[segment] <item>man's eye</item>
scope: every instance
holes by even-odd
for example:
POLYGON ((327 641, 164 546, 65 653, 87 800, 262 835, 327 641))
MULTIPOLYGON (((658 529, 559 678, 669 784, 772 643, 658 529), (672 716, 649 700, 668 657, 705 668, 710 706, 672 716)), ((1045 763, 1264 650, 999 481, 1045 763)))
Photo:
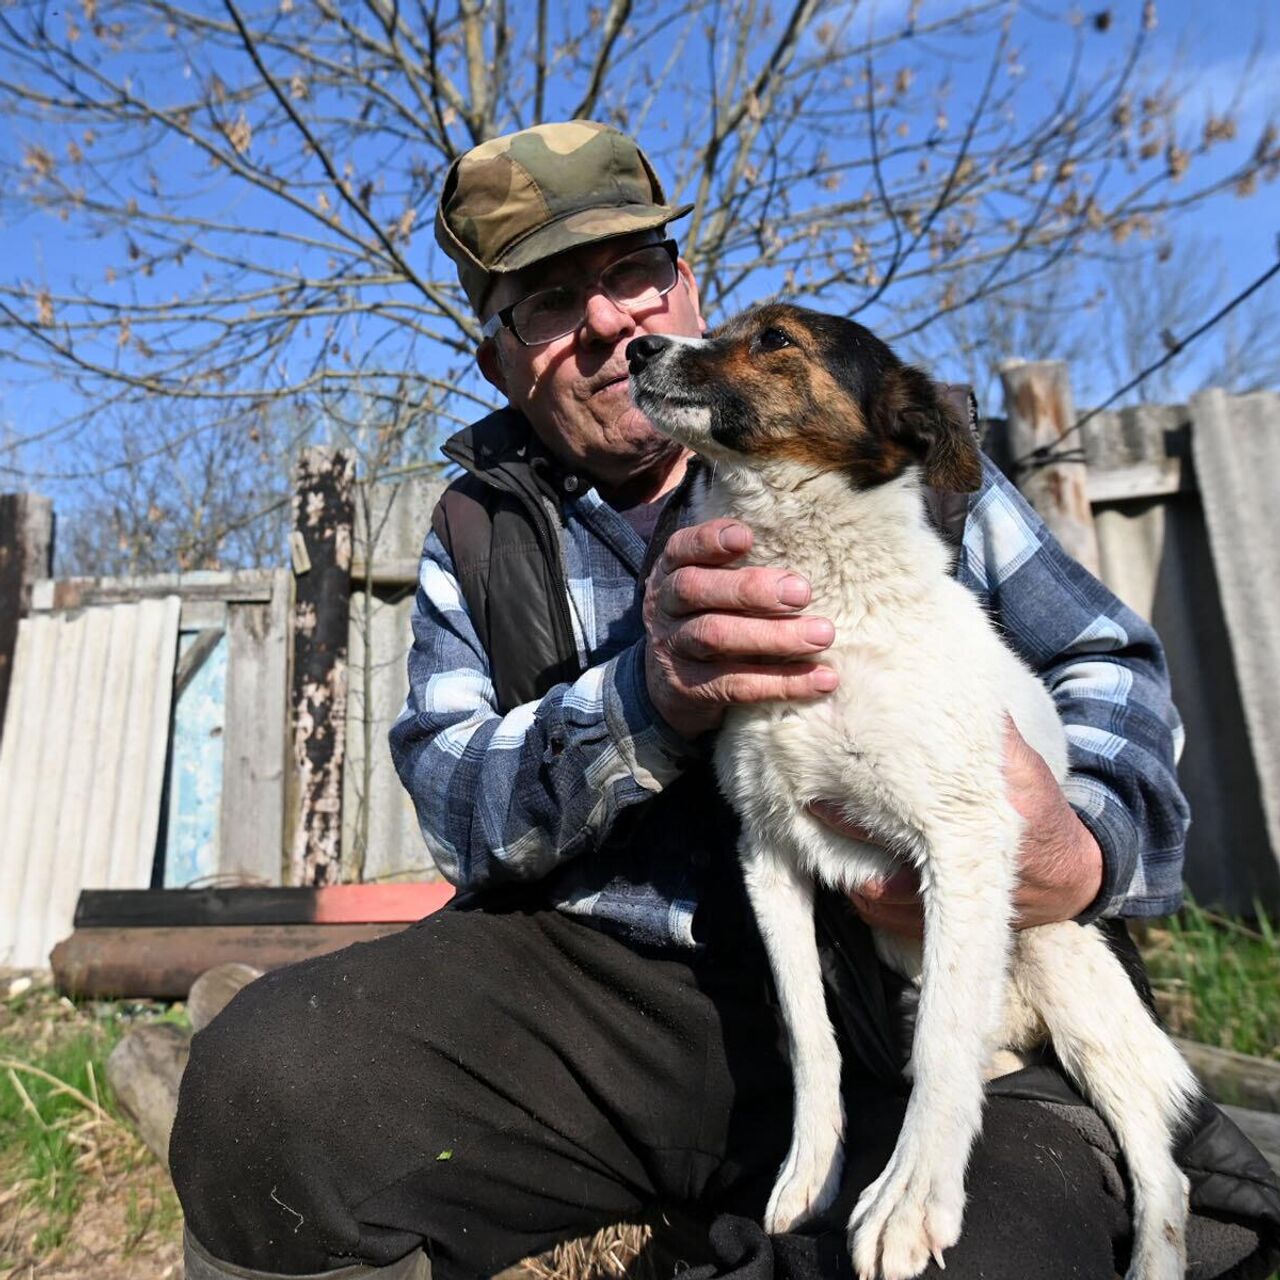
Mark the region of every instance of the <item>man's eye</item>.
POLYGON ((768 351, 773 351, 792 345, 789 337, 785 332, 777 328, 771 327, 765 329, 757 336, 757 348, 768 351))
POLYGON ((574 291, 567 289, 553 289, 542 291, 527 298, 520 304, 521 318, 527 321, 560 316, 573 310, 576 300, 574 291))

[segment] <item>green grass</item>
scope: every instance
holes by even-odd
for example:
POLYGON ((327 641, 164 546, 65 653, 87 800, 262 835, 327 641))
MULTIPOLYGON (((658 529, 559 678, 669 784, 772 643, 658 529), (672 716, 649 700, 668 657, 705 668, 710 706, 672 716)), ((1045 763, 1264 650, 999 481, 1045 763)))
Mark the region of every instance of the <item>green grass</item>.
MULTIPOLYGON (((125 1126, 106 1081, 105 1066, 109 1054, 132 1023, 121 1005, 76 1006, 43 986, 0 1002, 0 1186, 19 1190, 20 1203, 32 1211, 33 1230, 21 1243, 31 1256, 42 1257, 65 1243, 87 1192, 128 1177, 136 1163, 151 1159, 125 1126)), ((170 1230, 177 1207, 153 1196, 134 1197, 126 1214, 129 1239, 135 1243, 151 1232, 170 1230)), ((182 1022, 185 1012, 156 1010, 146 1016, 182 1022)), ((11 1262, 0 1245, 0 1269, 11 1262)))
POLYGON ((1280 929, 1260 908, 1253 923, 1224 917, 1191 902, 1176 916, 1147 929, 1143 952, 1164 1016, 1176 1034, 1214 1046, 1280 1061, 1280 929))
POLYGON ((66 1038, 58 1037, 33 1053, 29 1044, 0 1035, 0 1133, 4 1134, 0 1157, 14 1181, 25 1184, 29 1198, 42 1212, 34 1248, 40 1253, 61 1244, 81 1202, 87 1169, 96 1146, 96 1128, 113 1123, 116 1117, 104 1083, 104 1064, 120 1033, 118 1027, 109 1023, 81 1030, 66 1038))

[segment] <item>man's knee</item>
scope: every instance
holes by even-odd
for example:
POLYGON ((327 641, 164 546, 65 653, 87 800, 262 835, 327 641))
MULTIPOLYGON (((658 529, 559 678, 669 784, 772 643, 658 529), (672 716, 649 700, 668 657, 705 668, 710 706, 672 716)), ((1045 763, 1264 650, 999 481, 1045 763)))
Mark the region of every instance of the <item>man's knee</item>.
POLYGON ((298 981, 300 966, 264 976, 243 990, 209 1026, 194 1037, 170 1142, 170 1168, 190 1231, 211 1253, 223 1260, 269 1271, 326 1269, 328 1256, 344 1251, 339 1216, 323 1212, 335 1189, 326 1186, 326 1171, 332 1167, 334 1135, 326 1129, 324 1093, 343 1086, 323 1052, 321 1028, 309 1025, 305 984, 298 981))
POLYGON ((1114 1166, 1085 1140, 1078 1128, 1034 1101, 997 1097, 986 1107, 983 1132, 968 1170, 965 1221, 961 1240, 947 1255, 947 1275, 982 1276, 986 1280, 1011 1280, 1033 1274, 1044 1279, 1115 1275, 1116 1255, 1130 1232, 1127 1211, 1114 1166))

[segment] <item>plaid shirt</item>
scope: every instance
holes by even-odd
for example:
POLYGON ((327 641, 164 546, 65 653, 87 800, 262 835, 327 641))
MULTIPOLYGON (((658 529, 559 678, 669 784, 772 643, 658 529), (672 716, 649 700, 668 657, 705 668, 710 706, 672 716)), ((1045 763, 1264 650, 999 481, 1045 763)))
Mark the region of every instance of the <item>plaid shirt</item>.
MULTIPOLYGON (((620 814, 665 787, 700 752, 668 730, 649 701, 645 686, 639 573, 646 546, 628 524, 591 489, 562 503, 561 545, 578 653, 585 674, 504 715, 499 714, 487 660, 463 601, 448 553, 433 532, 425 544, 414 611, 408 699, 389 735, 393 760, 414 802, 427 846, 445 877, 463 890, 554 876, 555 905, 647 941, 691 945, 695 902, 689 879, 633 868, 612 877, 587 854, 602 843, 620 814)), ((1164 915, 1180 904, 1182 859, 1188 811, 1174 773, 1182 729, 1170 693, 1163 651, 1153 630, 1064 553, 1015 488, 984 458, 984 484, 971 500, 956 577, 977 596, 1013 647, 1040 676, 1054 696, 1069 738, 1071 771, 1063 789, 1101 848, 1104 868, 1102 890, 1087 915, 1164 915)))

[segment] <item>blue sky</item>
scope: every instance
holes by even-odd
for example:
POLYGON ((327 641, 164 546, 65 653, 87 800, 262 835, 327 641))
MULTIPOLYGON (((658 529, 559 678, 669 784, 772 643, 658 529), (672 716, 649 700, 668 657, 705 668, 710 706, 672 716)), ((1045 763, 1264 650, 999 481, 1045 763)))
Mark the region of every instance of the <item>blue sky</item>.
MULTIPOLYGON (((1242 137, 1253 139, 1280 104, 1280 17, 1273 0, 1248 0, 1210 5, 1192 0, 1163 0, 1147 66, 1192 87, 1182 100, 1181 118, 1195 129, 1208 108, 1222 112, 1233 100, 1238 102, 1237 122, 1242 137)), ((1275 260, 1280 222, 1280 184, 1262 185, 1250 199, 1223 198, 1176 221, 1173 238, 1195 245, 1197 253, 1214 263, 1214 305, 1230 296, 1275 260)), ((68 227, 45 215, 14 219, 11 203, 0 216, 0 261, 8 264, 7 276, 58 288, 74 276, 100 281, 121 256, 120 242, 71 237, 68 227)), ((249 213, 253 198, 234 188, 220 189, 184 147, 170 144, 162 153, 140 159, 137 171, 117 175, 123 185, 145 186, 144 160, 151 164, 166 187, 190 189, 193 202, 230 222, 249 213)), ((0 358, 0 440, 6 424, 21 432, 37 430, 67 411, 74 402, 68 391, 0 358)), ((1035 5, 1026 5, 1015 30, 1028 85, 1049 88, 1060 80, 1071 47, 1062 24, 1040 20, 1035 5)), ((1111 33, 1086 37, 1086 69, 1115 58, 1138 18, 1140 1, 1113 5, 1114 25, 1111 33)), ((957 106, 974 93, 986 63, 979 59, 952 65, 957 106)), ((1099 367, 1080 370, 1077 400, 1084 406, 1113 386, 1109 372, 1099 367)), ((908 0, 879 0, 873 19, 880 30, 900 21, 908 0)), ((161 48, 147 74, 181 76, 179 51, 161 48)), ((0 121, 0 145, 14 157, 26 137, 10 120, 0 121)), ((1207 344, 1191 358, 1179 384, 1193 387, 1209 348, 1207 344)), ((80 435, 73 451, 76 458, 93 457, 94 437, 91 427, 80 435)), ((923 0, 921 19, 957 7, 957 0, 923 0)), ((424 226, 413 240, 413 254, 433 251, 424 226)), ((1100 268, 1081 262, 1081 280, 1095 280, 1100 268)), ((346 342, 372 341, 368 329, 346 335, 346 342)), ((180 293, 183 279, 169 275, 163 287, 180 293)), ((1082 10, 1086 21, 1103 6, 1096 3, 1082 10)), ((655 151, 661 140, 641 137, 655 151)), ((1280 279, 1269 287, 1280 291, 1280 279)))

